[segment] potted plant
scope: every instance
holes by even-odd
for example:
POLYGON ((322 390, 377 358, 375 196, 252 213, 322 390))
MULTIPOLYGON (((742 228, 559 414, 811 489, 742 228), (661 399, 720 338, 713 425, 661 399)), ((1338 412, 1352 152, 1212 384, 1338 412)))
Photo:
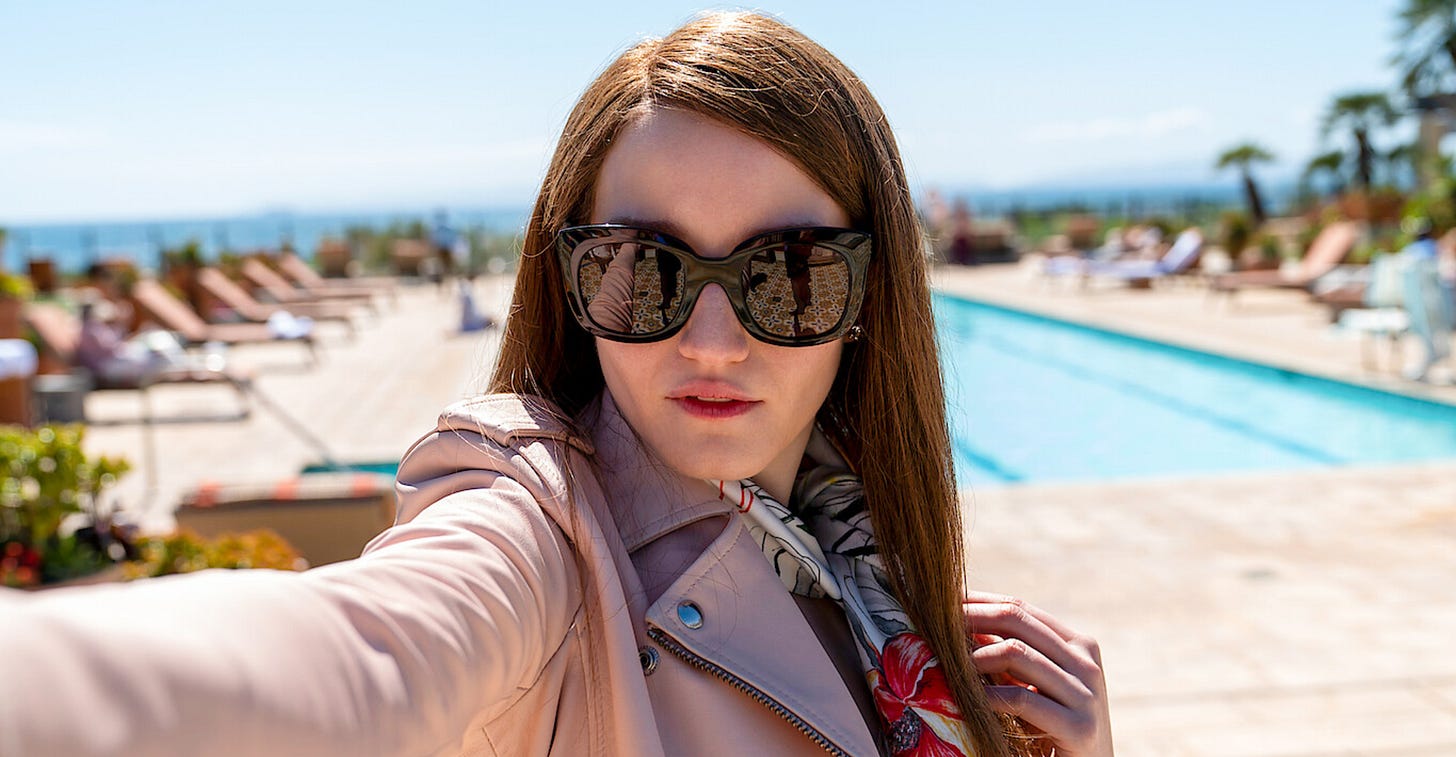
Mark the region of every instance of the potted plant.
POLYGON ((82 449, 84 426, 45 426, 32 430, 16 426, 0 427, 0 513, 0 585, 24 588, 90 579, 130 556, 126 537, 111 519, 112 512, 101 504, 102 492, 130 469, 125 459, 104 456, 88 457, 82 449))
POLYGON ((347 277, 350 273, 351 264, 353 260, 353 252, 348 242, 342 239, 327 237, 319 241, 314 254, 314 261, 324 276, 329 277, 347 277))
POLYGON ((79 424, 28 429, 0 425, 0 586, 34 589, 167 575, 211 568, 301 570, 308 567, 295 548, 272 531, 261 530, 240 534, 222 534, 210 540, 185 531, 165 536, 138 537, 132 528, 117 523, 114 509, 102 506, 102 493, 130 469, 126 460, 104 456, 88 457, 82 450, 84 427, 79 424))
POLYGON ((33 297, 34 289, 26 276, 0 271, 0 338, 19 338, 22 332, 21 325, 21 314, 23 303, 33 297))

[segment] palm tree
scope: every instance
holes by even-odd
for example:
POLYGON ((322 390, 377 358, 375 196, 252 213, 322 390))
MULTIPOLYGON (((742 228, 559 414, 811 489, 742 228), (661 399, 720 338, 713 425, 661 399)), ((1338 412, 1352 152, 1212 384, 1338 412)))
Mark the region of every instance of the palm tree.
POLYGON ((1394 63, 1401 69, 1403 89, 1412 96, 1436 94, 1450 87, 1452 74, 1456 74, 1456 0, 1407 0, 1399 15, 1401 26, 1399 37, 1404 47, 1395 56, 1394 63))
POLYGON ((1245 142, 1225 151, 1218 157, 1215 168, 1220 171, 1232 167, 1237 168, 1240 173, 1251 217, 1256 226, 1263 223, 1266 217, 1261 195, 1251 170, 1252 163, 1273 161, 1274 156, 1266 150, 1251 142, 1245 142))
POLYGON ((1421 162, 1424 158, 1422 147, 1419 142, 1415 141, 1397 145, 1384 154, 1384 174, 1386 183, 1393 186, 1409 186, 1414 184, 1421 162))
POLYGON ((1370 135, 1375 128, 1393 125, 1398 119, 1399 115, 1386 94, 1382 92, 1357 92, 1339 96, 1332 103, 1323 120, 1321 131, 1322 137, 1326 138, 1335 130, 1342 127, 1349 129, 1355 143, 1357 176, 1361 187, 1368 190, 1373 184, 1376 151, 1372 145, 1370 135))
POLYGON ((1301 181, 1305 186, 1312 187, 1315 181, 1322 177, 1328 177, 1331 193, 1337 194, 1343 191, 1345 182, 1345 175, 1344 171, 1346 156, 1342 151, 1334 150, 1316 156, 1308 162, 1301 176, 1301 181))

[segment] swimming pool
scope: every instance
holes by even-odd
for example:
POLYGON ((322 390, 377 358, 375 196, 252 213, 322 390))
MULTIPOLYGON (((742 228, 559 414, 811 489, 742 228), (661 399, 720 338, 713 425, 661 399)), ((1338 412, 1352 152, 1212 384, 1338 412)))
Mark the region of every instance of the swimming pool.
POLYGON ((1174 346, 937 293, 935 301, 957 470, 963 484, 1096 480, 1161 475, 1180 475, 1456 458, 1456 407, 1174 346))

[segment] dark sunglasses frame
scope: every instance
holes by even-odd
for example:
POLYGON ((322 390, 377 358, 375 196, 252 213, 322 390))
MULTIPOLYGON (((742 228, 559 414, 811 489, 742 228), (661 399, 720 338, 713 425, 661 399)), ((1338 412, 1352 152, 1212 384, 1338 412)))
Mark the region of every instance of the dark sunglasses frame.
POLYGON ((571 310, 577 321, 587 332, 608 340, 627 343, 645 343, 669 339, 686 324, 705 285, 715 282, 723 288, 740 323, 750 336, 767 343, 782 346, 811 346, 826 343, 842 337, 854 324, 862 304, 866 274, 872 252, 871 237, 865 233, 848 229, 827 227, 810 227, 776 230, 752 237, 738 244, 730 254, 722 258, 705 258, 671 235, 648 229, 616 224, 598 224, 569 227, 557 232, 556 245, 571 310), (837 253, 844 259, 850 278, 847 304, 835 328, 812 336, 781 336, 766 331, 755 322, 748 307, 743 274, 750 259, 763 250, 781 248, 788 244, 808 244, 837 253), (630 334, 606 329, 594 322, 587 313, 586 303, 578 289, 578 267, 586 254, 599 244, 608 242, 647 244, 673 255, 683 264, 684 282, 683 301, 677 312, 660 330, 646 334, 630 334))

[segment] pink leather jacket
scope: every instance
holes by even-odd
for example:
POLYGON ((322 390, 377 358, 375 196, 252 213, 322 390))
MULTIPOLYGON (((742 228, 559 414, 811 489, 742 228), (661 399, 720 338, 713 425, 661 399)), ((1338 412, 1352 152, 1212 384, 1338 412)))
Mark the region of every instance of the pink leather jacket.
POLYGON ((646 452, 607 395, 576 424, 567 424, 541 404, 501 394, 457 403, 407 452, 398 474, 398 522, 371 542, 359 559, 295 574, 266 571, 215 571, 106 588, 77 588, 31 595, 0 592, 0 754, 484 754, 622 755, 878 753, 873 711, 843 613, 829 601, 797 598, 785 590, 737 515, 707 484, 671 473, 646 452))

